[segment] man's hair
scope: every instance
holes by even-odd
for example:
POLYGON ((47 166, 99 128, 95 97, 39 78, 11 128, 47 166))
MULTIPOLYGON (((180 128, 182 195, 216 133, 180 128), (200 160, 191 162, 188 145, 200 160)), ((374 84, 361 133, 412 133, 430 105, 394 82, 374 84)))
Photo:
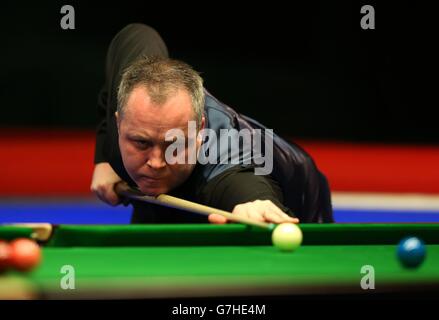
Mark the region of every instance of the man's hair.
POLYGON ((123 116, 125 107, 129 96, 134 89, 140 86, 145 87, 153 103, 160 105, 166 102, 169 96, 174 93, 179 89, 186 89, 190 96, 192 101, 192 108, 194 112, 198 128, 200 127, 204 109, 205 96, 203 86, 203 79, 192 67, 185 63, 177 60, 166 58, 151 56, 144 56, 125 69, 118 90, 117 98, 118 102, 117 110, 121 117, 123 116))

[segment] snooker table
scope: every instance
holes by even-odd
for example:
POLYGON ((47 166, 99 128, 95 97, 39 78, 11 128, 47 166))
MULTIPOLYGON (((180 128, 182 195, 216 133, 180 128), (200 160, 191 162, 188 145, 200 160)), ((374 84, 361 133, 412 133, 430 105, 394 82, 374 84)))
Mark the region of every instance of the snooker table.
POLYGON ((281 252, 271 244, 271 231, 239 224, 216 225, 204 224, 171 224, 167 225, 54 225, 42 232, 33 226, 0 225, 0 238, 36 237, 42 246, 42 263, 30 273, 8 271, 0 276, 0 298, 72 299, 145 298, 268 297, 313 296, 395 294, 414 295, 425 292, 437 295, 439 291, 439 224, 300 224, 304 237, 303 245, 296 251, 291 253, 281 252), (396 247, 400 239, 409 235, 418 236, 426 242, 427 258, 418 269, 404 269, 396 259, 396 247), (375 289, 363 290, 360 285, 363 275, 360 270, 366 265, 374 267, 375 289), (74 289, 62 289, 60 283, 65 274, 61 270, 64 265, 72 266, 74 270, 74 289))

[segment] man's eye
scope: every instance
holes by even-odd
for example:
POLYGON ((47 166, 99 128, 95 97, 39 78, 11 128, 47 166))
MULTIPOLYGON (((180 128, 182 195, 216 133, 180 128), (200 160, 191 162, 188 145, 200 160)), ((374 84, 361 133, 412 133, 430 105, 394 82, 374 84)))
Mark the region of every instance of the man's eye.
POLYGON ((151 144, 147 141, 143 140, 134 140, 134 143, 139 147, 145 148, 149 146, 151 144))

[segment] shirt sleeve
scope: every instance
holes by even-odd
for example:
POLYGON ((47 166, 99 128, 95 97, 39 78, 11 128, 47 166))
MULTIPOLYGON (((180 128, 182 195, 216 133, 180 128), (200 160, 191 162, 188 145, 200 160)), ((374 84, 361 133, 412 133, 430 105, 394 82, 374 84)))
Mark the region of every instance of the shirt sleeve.
POLYGON ((228 211, 232 211, 236 205, 257 200, 270 200, 278 207, 289 215, 294 216, 293 212, 283 204, 283 194, 281 188, 277 182, 270 176, 254 175, 254 168, 244 168, 240 167, 230 169, 226 171, 214 178, 205 185, 201 191, 201 201, 210 206, 228 211))
POLYGON ((94 163, 108 162, 108 158, 106 154, 105 149, 107 133, 107 103, 108 95, 107 91, 103 88, 98 95, 97 116, 96 138, 95 149, 94 163))

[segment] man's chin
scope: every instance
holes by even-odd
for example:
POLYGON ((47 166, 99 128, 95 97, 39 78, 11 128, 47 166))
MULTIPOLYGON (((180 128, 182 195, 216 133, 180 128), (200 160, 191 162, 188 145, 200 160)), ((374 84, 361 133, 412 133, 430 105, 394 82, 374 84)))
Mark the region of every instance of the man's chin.
POLYGON ((162 187, 158 187, 142 186, 140 185, 139 187, 140 191, 146 195, 151 196, 157 196, 161 194, 167 193, 168 191, 167 189, 162 187))

